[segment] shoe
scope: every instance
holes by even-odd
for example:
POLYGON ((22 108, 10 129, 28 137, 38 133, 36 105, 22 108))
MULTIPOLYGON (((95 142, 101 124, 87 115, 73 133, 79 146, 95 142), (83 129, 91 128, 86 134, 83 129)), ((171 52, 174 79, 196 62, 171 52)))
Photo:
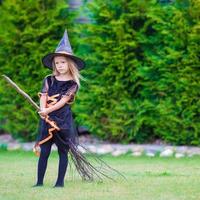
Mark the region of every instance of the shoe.
POLYGON ((53 186, 53 188, 60 187, 64 187, 64 184, 57 184, 53 186))
POLYGON ((44 185, 42 184, 36 184, 31 187, 40 187, 44 185))

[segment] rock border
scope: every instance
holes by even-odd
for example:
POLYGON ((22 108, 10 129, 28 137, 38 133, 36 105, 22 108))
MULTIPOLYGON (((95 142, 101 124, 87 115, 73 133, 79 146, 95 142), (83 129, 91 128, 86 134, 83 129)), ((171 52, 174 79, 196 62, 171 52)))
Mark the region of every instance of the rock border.
MULTIPOLYGON (((200 147, 186 146, 176 146, 161 144, 126 144, 128 145, 120 144, 110 144, 97 141, 99 140, 91 141, 87 142, 82 139, 80 142, 81 145, 86 148, 93 153, 95 153, 101 155, 110 154, 115 157, 127 154, 130 154, 135 157, 142 156, 153 157, 157 156, 164 157, 173 157, 177 158, 190 157, 197 155, 199 156, 200 154, 200 147)), ((3 134, 5 135, 0 135, 0 149, 11 151, 15 150, 32 151, 35 142, 20 143, 19 141, 13 139, 11 135, 7 134, 3 134)), ((79 146, 80 151, 83 153, 87 153, 83 147, 79 146)), ((57 149, 55 143, 52 147, 52 151, 56 151, 57 149)))

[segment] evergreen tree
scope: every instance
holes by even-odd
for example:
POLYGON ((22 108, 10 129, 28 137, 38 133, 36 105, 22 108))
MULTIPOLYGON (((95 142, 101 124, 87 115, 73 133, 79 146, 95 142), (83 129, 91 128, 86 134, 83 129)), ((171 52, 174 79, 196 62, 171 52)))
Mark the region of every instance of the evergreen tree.
MULTIPOLYGON (((158 138, 176 144, 188 144, 199 145, 200 124, 199 119, 199 92, 198 88, 200 80, 199 63, 199 16, 200 2, 193 0, 177 0, 167 4, 163 4, 155 0, 129 0, 121 0, 105 1, 97 0, 87 3, 87 7, 83 7, 83 12, 90 13, 91 24, 72 24, 74 16, 69 17, 69 12, 64 1, 33 1, 5 0, 0 8, 1 17, 0 22, 0 39, 1 43, 0 50, 0 74, 6 73, 37 101, 37 93, 43 77, 50 72, 44 69, 40 61, 43 55, 53 50, 61 37, 65 27, 69 27, 69 33, 73 46, 74 52, 80 54, 87 62, 87 69, 83 72, 87 77, 88 81, 84 82, 80 95, 73 106, 77 114, 76 119, 78 123, 87 126, 91 132, 105 139, 121 142, 150 142, 158 138)), ((37 133, 36 129, 38 116, 26 102, 13 90, 9 88, 5 90, 5 84, 1 79, 0 91, 1 95, 0 102, 0 125, 2 129, 28 139, 33 139, 37 133)))
MULTIPOLYGON (((55 50, 55 48, 63 34, 65 28, 68 28, 69 37, 73 39, 74 31, 72 22, 74 17, 72 13, 69 14, 68 5, 65 0, 29 0, 25 1, 17 0, 4 0, 0 8, 1 17, 0 20, 0 25, 3 29, 0 30, 0 39, 1 43, 0 48, 0 74, 6 74, 24 90, 39 104, 39 99, 37 95, 42 85, 42 80, 46 75, 51 73, 50 69, 46 69, 42 66, 41 59, 44 55, 55 50)), ((22 139, 34 140, 38 130, 37 129, 39 116, 35 110, 13 89, 6 85, 5 81, 0 78, 0 89, 1 96, 0 101, 0 129, 13 134, 14 136, 24 138, 22 139)))
MULTIPOLYGON (((199 92, 198 87, 200 79, 199 72, 199 47, 199 17, 198 10, 200 5, 199 1, 177 1, 173 3, 163 5, 155 1, 144 0, 140 1, 134 0, 129 1, 125 0, 104 1, 96 0, 88 4, 94 23, 84 26, 85 34, 84 43, 89 45, 90 53, 88 56, 88 77, 90 77, 90 92, 82 98, 85 104, 87 112, 78 116, 79 120, 83 120, 93 132, 102 137, 113 141, 126 142, 132 141, 137 142, 153 141, 158 138, 177 144, 200 144, 199 138, 200 130, 198 119, 199 113, 199 92)), ((80 111, 83 105, 83 103, 79 107, 80 111)))

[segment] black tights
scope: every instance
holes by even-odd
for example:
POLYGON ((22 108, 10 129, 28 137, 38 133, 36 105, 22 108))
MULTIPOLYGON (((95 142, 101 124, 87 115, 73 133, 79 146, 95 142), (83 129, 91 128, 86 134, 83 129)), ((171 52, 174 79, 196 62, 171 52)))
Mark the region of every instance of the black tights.
MULTIPOLYGON (((59 162, 58 175, 57 180, 55 185, 64 185, 64 179, 66 172, 68 164, 68 153, 69 149, 68 147, 63 145, 59 139, 54 135, 52 139, 48 141, 41 145, 41 150, 40 157, 38 163, 37 182, 37 184, 43 184, 43 181, 47 166, 48 158, 50 154, 52 144, 55 143, 58 149, 59 158, 59 162)), ((55 134, 59 134, 57 133, 59 132, 55 133, 55 134)), ((60 131, 59 133, 62 134, 60 131)), ((62 136, 61 134, 60 136, 62 136)))

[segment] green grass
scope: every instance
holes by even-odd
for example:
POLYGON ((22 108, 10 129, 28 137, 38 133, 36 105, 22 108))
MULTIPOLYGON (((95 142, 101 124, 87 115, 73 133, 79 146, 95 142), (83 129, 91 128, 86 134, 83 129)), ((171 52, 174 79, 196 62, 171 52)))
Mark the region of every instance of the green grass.
POLYGON ((102 157, 106 162, 124 174, 128 180, 126 181, 116 177, 118 181, 115 183, 109 180, 102 183, 97 182, 93 183, 83 182, 69 167, 68 169, 65 181, 65 188, 52 188, 55 182, 57 176, 58 158, 56 151, 52 153, 49 159, 48 166, 45 178, 44 187, 38 188, 30 188, 36 181, 37 162, 38 158, 33 153, 29 152, 13 151, 15 152, 0 151, 0 200, 52 200, 50 199, 59 200, 200 200, 200 157, 182 158, 178 159, 174 158, 162 158, 156 157, 152 158, 146 157, 133 157, 130 155, 126 155, 118 157, 113 157, 109 155, 102 157))

